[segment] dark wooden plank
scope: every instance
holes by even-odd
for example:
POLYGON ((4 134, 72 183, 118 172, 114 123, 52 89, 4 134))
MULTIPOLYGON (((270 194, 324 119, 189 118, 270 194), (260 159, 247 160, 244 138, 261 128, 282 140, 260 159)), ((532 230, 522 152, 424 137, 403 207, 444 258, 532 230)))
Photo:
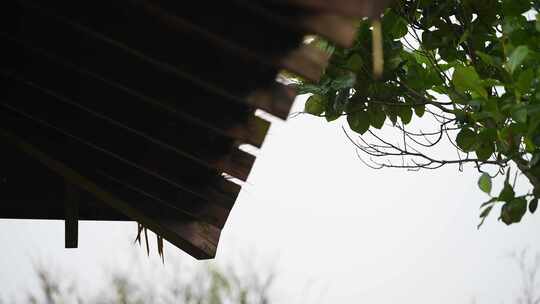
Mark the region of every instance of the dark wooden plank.
MULTIPOLYGON (((159 163, 172 163, 176 162, 184 166, 194 169, 204 179, 219 176, 220 172, 216 170, 200 159, 138 132, 126 126, 92 112, 86 111, 66 97, 44 89, 31 82, 19 79, 14 81, 10 79, 5 82, 11 86, 10 95, 4 98, 3 104, 14 110, 24 113, 28 117, 64 134, 77 138, 108 151, 135 163, 146 163, 153 167, 161 167, 159 163)), ((181 172, 175 174, 167 175, 172 180, 177 180, 181 185, 182 181, 192 177, 185 177, 181 172)), ((165 172, 174 172, 174 170, 165 170, 165 172)))
MULTIPOLYGON (((58 203, 62 201, 47 201, 42 198, 34 200, 13 199, 2 195, 2 202, 0 205, 0 214, 2 219, 40 220, 58 220, 65 221, 66 217, 64 206, 65 205, 58 203)), ((102 202, 98 202, 92 196, 92 200, 79 205, 79 221, 133 221, 132 219, 110 207, 106 204, 102 202)), ((46 195, 42 191, 40 195, 46 195)), ((28 183, 26 186, 32 185, 28 183)))
MULTIPOLYGON (((66 196, 65 179, 51 171, 47 167, 16 149, 7 142, 0 140, 0 149, 3 155, 0 159, 0 185, 0 214, 2 218, 29 219, 43 219, 66 220, 66 213, 64 203, 66 196)), ((78 216, 79 220, 103 220, 128 221, 129 218, 103 203, 98 202, 92 195, 78 189, 79 205, 78 216)))
MULTIPOLYGON (((155 111, 145 103, 141 103, 139 98, 109 85, 105 82, 76 73, 71 70, 49 62, 45 58, 32 56, 23 50, 19 51, 24 57, 26 64, 17 71, 19 81, 42 91, 46 94, 55 94, 64 97, 57 100, 56 107, 60 106, 75 108, 80 112, 85 112, 89 116, 100 118, 118 126, 133 130, 162 144, 201 160, 219 171, 223 171, 242 180, 246 179, 254 160, 254 156, 238 150, 238 144, 223 134, 190 122, 178 119, 160 111, 155 111), (214 148, 208 150, 209 145, 214 148)), ((51 110, 61 111, 51 104, 51 110)))
POLYGON ((299 47, 305 34, 297 27, 274 20, 271 16, 262 15, 241 1, 214 1, 210 3, 206 1, 193 1, 189 2, 172 0, 147 0, 161 7, 165 10, 205 30, 245 48, 263 55, 269 58, 280 58, 284 56, 290 51, 299 47))
POLYGON ((275 113, 280 113, 279 118, 286 118, 288 115, 291 108, 292 103, 296 95, 296 90, 292 87, 288 86, 275 82, 270 85, 266 87, 260 88, 256 90, 247 97, 247 102, 251 103, 264 104, 266 109, 267 108, 271 109, 270 114, 275 113))
POLYGON ((335 43, 344 47, 350 47, 354 40, 356 30, 352 19, 333 14, 315 13, 311 11, 301 10, 294 10, 289 7, 280 5, 274 5, 264 2, 257 2, 246 0, 233 0, 258 15, 269 20, 275 24, 280 24, 287 27, 292 31, 300 32, 304 36, 308 34, 318 34, 335 43))
POLYGON ((301 18, 300 23, 308 31, 313 34, 317 34, 344 47, 351 47, 356 39, 356 25, 355 27, 356 20, 338 15, 324 14, 314 14, 312 15, 308 15, 301 18))
POLYGON ((78 248, 78 215, 79 203, 80 199, 78 190, 71 183, 67 182, 65 184, 65 198, 64 202, 65 214, 65 248, 78 248))
POLYGON ((311 75, 307 80, 318 82, 320 79, 328 63, 329 55, 312 45, 303 45, 303 46, 290 52, 286 57, 282 58, 282 65, 285 69, 298 75, 304 77, 304 75, 311 75), (301 75, 296 71, 302 71, 301 75))
POLYGON ((23 25, 19 30, 12 33, 8 33, 35 46, 46 50, 74 65, 96 73, 102 77, 119 83, 127 87, 136 89, 143 94, 162 101, 174 102, 185 111, 198 117, 210 117, 222 123, 243 121, 249 113, 254 112, 252 108, 219 89, 215 91, 213 87, 187 74, 164 62, 157 60, 91 29, 40 10, 25 10, 21 21, 23 25), (221 111, 226 117, 221 118, 206 109, 201 113, 195 111, 201 111, 201 101, 213 109, 221 111))
MULTIPOLYGON (((6 69, 17 70, 18 73, 33 69, 42 69, 42 79, 55 80, 55 74, 62 72, 79 74, 73 79, 84 78, 78 83, 97 82, 101 90, 106 89, 113 95, 101 101, 104 98, 93 99, 90 103, 97 107, 96 102, 105 103, 111 105, 107 100, 114 99, 118 108, 128 104, 125 100, 129 100, 129 105, 134 110, 127 112, 122 110, 123 116, 144 113, 149 116, 153 115, 160 118, 153 121, 153 126, 158 121, 165 123, 169 121, 174 121, 175 128, 189 130, 194 127, 207 129, 207 132, 213 133, 204 138, 210 138, 219 137, 226 141, 226 137, 233 141, 235 146, 245 143, 260 147, 264 139, 269 123, 258 118, 251 114, 247 117, 247 121, 243 120, 236 122, 225 120, 214 119, 213 114, 209 113, 205 117, 202 111, 194 111, 194 108, 184 107, 185 103, 170 102, 169 100, 158 100, 143 94, 136 89, 127 87, 115 81, 104 78, 100 75, 74 65, 42 49, 34 47, 31 43, 0 34, 0 38, 6 39, 3 50, 7 52, 11 61, 18 61, 22 63, 17 65, 4 64, 6 69), (49 67, 42 67, 48 63, 49 67), (55 71, 54 75, 49 71, 55 71)), ((281 103, 280 111, 284 112, 288 111, 289 99, 281 103)), ((74 89, 79 90, 79 86, 72 87, 61 85, 64 90, 74 89)), ((208 103, 211 108, 216 97, 207 97, 211 98, 208 103)), ((144 123, 137 116, 136 120, 138 125, 144 123)), ((221 113, 229 115, 227 111, 221 113)))
MULTIPOLYGON (((268 129, 269 123, 253 115, 256 108, 286 119, 295 96, 294 89, 275 83, 277 69, 283 67, 316 81, 324 61, 320 55, 305 48, 295 51, 307 26, 298 18, 306 16, 302 10, 283 15, 272 11, 269 18, 236 2, 217 2, 214 6, 228 8, 210 13, 204 1, 189 5, 173 1, 128 0, 67 3, 55 0, 18 0, 12 2, 23 5, 0 12, 0 25, 9 19, 8 26, 0 26, 0 34, 5 40, 23 42, 22 56, 16 48, 8 50, 11 54, 0 59, 0 66, 5 78, 0 84, 8 87, 0 100, 0 141, 33 159, 61 179, 53 178, 42 187, 36 185, 41 179, 32 182, 18 179, 16 191, 9 192, 12 198, 26 188, 32 188, 42 195, 21 197, 13 201, 37 208, 18 208, 5 204, 0 205, 0 214, 46 218, 60 217, 66 219, 66 244, 73 244, 73 219, 134 219, 198 258, 214 256, 220 233, 240 188, 220 175, 222 171, 245 180, 253 163, 253 157, 236 148, 243 142, 260 146, 268 129), (53 202, 55 197, 63 197, 64 180, 81 190, 77 213, 53 202), (217 20, 199 23, 196 19, 211 20, 214 15, 217 20), (181 10, 167 12, 171 4, 181 10), (101 203, 107 204, 111 208, 95 207, 101 203), (247 18, 230 18, 245 13, 247 18), (39 202, 50 204, 45 209, 39 202)), ((331 21, 316 21, 315 25, 334 26, 331 21)), ((12 168, 9 177, 18 176, 12 168)))
MULTIPOLYGON (((21 38, 17 40, 26 46, 30 45, 34 49, 49 49, 47 54, 62 58, 65 63, 78 66, 79 70, 92 73, 104 79, 118 87, 126 88, 156 105, 164 107, 173 112, 183 112, 199 120, 223 130, 232 136, 238 137, 245 142, 260 147, 265 134, 259 132, 260 128, 251 128, 254 109, 242 104, 224 102, 220 96, 208 92, 203 89, 184 82, 172 71, 165 71, 157 69, 152 64, 124 52, 111 45, 88 43, 81 41, 80 35, 75 31, 68 33, 69 29, 51 21, 47 26, 48 32, 58 33, 58 37, 47 37, 34 26, 26 26, 23 33, 17 33, 21 38), (200 105, 204 102, 205 106, 200 105)), ((19 54, 15 54, 2 64, 7 67, 17 70, 25 63, 17 59, 19 54)), ((4 32, 3 37, 11 40, 15 39, 4 32)), ((265 123, 257 122, 257 126, 265 123)), ((261 120, 255 117, 255 121, 261 120)))
POLYGON ((74 170, 62 162, 55 159, 43 152, 24 140, 14 135, 10 132, 4 129, 0 129, 0 137, 2 141, 9 142, 21 152, 26 154, 39 161, 50 169, 84 190, 91 193, 99 199, 107 204, 141 223, 145 226, 159 234, 172 243, 196 258, 203 259, 211 258, 215 256, 217 243, 219 238, 220 230, 211 226, 186 218, 178 218, 174 220, 161 219, 156 216, 157 209, 153 212, 150 210, 140 210, 126 201, 137 201, 142 199, 132 192, 126 191, 121 191, 119 187, 115 187, 116 196, 107 190, 107 184, 95 179, 91 179, 74 170))
POLYGON ((145 10, 149 14, 156 17, 165 26, 173 28, 182 31, 187 31, 205 39, 217 49, 224 50, 231 52, 268 66, 279 69, 286 69, 308 80, 315 82, 319 81, 320 76, 323 67, 317 64, 320 62, 312 60, 312 50, 307 54, 303 54, 306 50, 302 47, 289 53, 285 59, 281 59, 281 57, 270 56, 258 51, 254 51, 230 41, 199 26, 186 19, 167 11, 152 1, 144 0, 139 3, 145 10))
POLYGON ((31 116, 7 104, 1 104, 3 109, 0 113, 2 120, 0 125, 41 149, 74 167, 92 175, 95 179, 108 180, 132 191, 151 198, 161 208, 170 209, 177 214, 183 214, 200 219, 218 227, 222 227, 234 202, 235 197, 225 197, 223 193, 217 190, 223 185, 233 184, 220 176, 208 175, 194 167, 192 163, 178 161, 171 163, 150 157, 145 157, 145 150, 139 150, 139 160, 130 160, 59 129, 48 123, 31 116))
POLYGON ((303 9, 294 9, 287 5, 276 5, 269 2, 252 2, 245 0, 234 0, 244 2, 244 5, 249 6, 260 14, 268 16, 276 22, 287 24, 292 28, 295 27, 301 32, 309 34, 317 34, 343 47, 351 47, 356 35, 355 19, 333 13, 321 12, 303 9))
MULTIPOLYGON (((39 1, 18 0, 34 15, 27 18, 26 24, 30 25, 35 22, 38 31, 45 31, 42 27, 48 27, 51 22, 57 22, 61 24, 54 32, 54 36, 59 38, 67 29, 75 31, 78 36, 83 36, 83 40, 79 40, 79 48, 84 43, 91 43, 90 50, 95 51, 95 44, 105 44, 138 59, 160 70, 171 73, 181 80, 218 96, 224 101, 242 104, 245 96, 254 88, 274 81, 277 69, 262 65, 258 62, 249 62, 249 58, 225 53, 221 55, 229 59, 224 62, 221 56, 215 56, 216 51, 215 47, 209 46, 207 41, 190 33, 187 37, 162 26, 155 19, 149 18, 139 9, 131 5, 129 1, 125 3, 108 3, 106 11, 97 3, 82 5, 80 3, 67 5, 65 2, 49 1, 43 6, 39 5, 39 1), (237 76, 251 74, 241 82, 237 81, 237 76), (191 41, 187 44, 181 43, 181 41, 191 41), (194 62, 194 57, 202 59, 194 62)), ((266 104, 256 105, 264 110, 271 112, 271 108, 264 108, 266 104)), ((46 33, 52 32, 47 29, 46 33)), ((50 38, 46 36, 41 39, 50 38)), ((85 49, 81 48, 79 52, 85 49)))
POLYGON ((379 16, 387 5, 392 2, 389 0, 262 0, 265 2, 275 4, 285 4, 295 6, 306 9, 309 9, 321 12, 337 14, 352 17, 369 17, 374 18, 379 16))

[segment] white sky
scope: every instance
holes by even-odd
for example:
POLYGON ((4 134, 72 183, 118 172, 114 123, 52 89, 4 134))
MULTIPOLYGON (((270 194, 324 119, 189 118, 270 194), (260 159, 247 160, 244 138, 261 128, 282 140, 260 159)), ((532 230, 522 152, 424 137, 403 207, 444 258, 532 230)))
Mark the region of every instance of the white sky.
MULTIPOLYGON (((343 120, 330 124, 323 120, 305 114, 283 123, 274 124, 258 157, 247 185, 243 190, 223 231, 216 262, 223 263, 231 260, 244 261, 247 255, 258 263, 275 265, 278 277, 275 288, 277 303, 458 303, 512 303, 518 291, 520 275, 506 254, 526 247, 533 251, 540 249, 537 239, 540 220, 537 216, 527 215, 521 224, 508 227, 496 221, 497 213, 493 214, 480 231, 476 230, 479 203, 487 199, 475 186, 479 174, 471 167, 460 173, 455 166, 432 171, 411 172, 396 170, 372 170, 360 163, 351 144, 340 131, 343 120)), ((23 291, 35 288, 32 261, 40 260, 70 277, 78 278, 89 291, 99 286, 102 270, 125 264, 138 248, 130 245, 136 233, 135 224, 81 222, 79 236, 79 249, 64 250, 63 222, 0 220, 0 296, 14 296, 23 291)), ((201 268, 205 265, 180 253, 186 264, 201 268)), ((166 256, 176 255, 177 250, 168 245, 165 252, 166 256)), ((293 111, 302 109, 304 100, 298 100, 293 111)), ((149 264, 154 260, 140 259, 136 263, 149 264)), ((166 271, 167 264, 158 267, 157 272, 166 271)))

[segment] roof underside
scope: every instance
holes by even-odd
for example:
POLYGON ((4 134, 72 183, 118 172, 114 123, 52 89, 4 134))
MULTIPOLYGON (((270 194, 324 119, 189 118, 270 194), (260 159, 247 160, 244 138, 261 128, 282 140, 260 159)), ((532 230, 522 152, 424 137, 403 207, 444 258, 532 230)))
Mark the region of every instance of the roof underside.
POLYGON ((302 45, 302 38, 309 33, 318 33, 342 45, 350 44, 354 38, 354 25, 344 15, 360 16, 373 14, 381 9, 367 1, 318 1, 312 0, 220 1, 126 0, 67 1, 45 0, 16 0, 0 4, 0 43, 3 55, 0 59, 0 145, 3 156, 0 160, 0 218, 66 219, 66 246, 77 246, 77 220, 134 220, 147 227, 196 258, 212 258, 215 254, 221 230, 241 188, 222 173, 246 181, 255 157, 237 148, 244 143, 260 148, 270 123, 253 114, 258 108, 280 118, 286 118, 295 96, 294 90, 275 81, 278 70, 286 69, 313 81, 317 80, 327 59, 325 54, 312 47, 302 45))

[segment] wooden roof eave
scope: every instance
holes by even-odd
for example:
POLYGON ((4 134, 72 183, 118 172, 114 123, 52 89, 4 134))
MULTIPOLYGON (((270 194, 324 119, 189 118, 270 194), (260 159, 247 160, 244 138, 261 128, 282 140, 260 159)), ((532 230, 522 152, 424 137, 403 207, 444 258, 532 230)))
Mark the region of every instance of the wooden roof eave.
MULTIPOLYGON (((148 215, 133 207, 126 201, 111 193, 98 184, 96 184, 96 180, 91 180, 57 160, 42 152, 29 143, 16 136, 4 129, 0 129, 0 138, 10 142, 21 152, 30 155, 46 166, 51 170, 62 176, 71 183, 92 194, 107 204, 132 218, 161 235, 172 243, 181 248, 196 258, 201 259, 213 258, 215 255, 220 232, 216 229, 193 220, 177 221, 163 220, 148 215)), ((132 193, 129 197, 129 201, 136 201, 141 199, 135 199, 132 193)))
MULTIPOLYGON (((87 26, 76 21, 60 15, 56 12, 48 8, 43 7, 34 1, 28 0, 19 0, 26 8, 35 10, 44 15, 67 25, 75 30, 103 43, 108 44, 119 50, 146 62, 152 65, 156 68, 165 72, 174 74, 178 78, 191 84, 214 94, 223 100, 235 103, 243 104, 247 104, 266 111, 280 118, 285 118, 289 113, 271 113, 274 109, 266 107, 266 104, 257 104, 256 100, 248 104, 244 97, 227 91, 227 89, 221 87, 217 84, 204 80, 181 69, 181 67, 172 65, 169 63, 149 56, 143 52, 137 49, 132 47, 124 42, 105 35, 87 26)), ((288 100, 289 104, 292 104, 293 100, 288 100)), ((49 5, 55 5, 53 2, 49 5)))
MULTIPOLYGON (((229 211, 219 211, 219 209, 230 210, 233 204, 237 191, 232 193, 233 197, 227 197, 224 191, 231 187, 232 183, 219 176, 214 176, 217 182, 216 189, 212 191, 211 186, 204 190, 193 189, 186 185, 178 184, 178 181, 171 180, 172 176, 164 176, 154 165, 162 166, 151 158, 144 163, 138 164, 125 159, 91 143, 68 134, 30 116, 23 112, 3 103, 0 115, 5 126, 4 130, 23 140, 34 142, 34 147, 63 162, 67 162, 69 166, 88 175, 92 175, 94 180, 104 181, 109 180, 146 196, 157 202, 157 206, 172 208, 178 212, 206 221, 221 228, 226 220, 229 211), (204 208, 209 204, 216 204, 220 208, 204 208), (90 152, 94 157, 93 161, 87 158, 90 152), (206 212, 218 211, 218 214, 210 214, 206 212)), ((184 183, 190 180, 184 178, 184 183)))
MULTIPOLYGON (((0 142, 26 155, 60 177, 45 181, 53 188, 46 193, 65 200, 65 206, 55 205, 54 214, 66 219, 66 247, 77 245, 77 221, 83 217, 94 218, 134 219, 197 258, 214 257, 220 232, 233 205, 240 187, 228 180, 228 176, 246 179, 255 158, 237 148, 244 142, 259 147, 270 124, 253 114, 257 108, 283 119, 287 117, 296 93, 294 88, 275 82, 277 71, 284 69, 312 81, 318 81, 328 59, 327 55, 311 45, 302 46, 302 37, 307 34, 318 34, 339 45, 349 46, 355 38, 355 26, 351 19, 366 15, 373 17, 379 6, 373 3, 368 10, 347 13, 317 0, 277 0, 214 2, 212 7, 220 13, 214 16, 206 2, 185 3, 169 0, 113 1, 99 0, 89 3, 73 3, 51 0, 18 0, 12 9, 16 16, 7 16, 8 26, 0 28, 0 38, 14 55, 0 59, 0 81, 12 87, 0 95, 0 142), (86 193, 109 206, 92 213, 86 193), (118 110, 131 105, 133 112, 123 113, 118 110), (154 123, 141 123, 138 114, 154 123), (103 102, 102 98, 114 100, 114 104, 103 102), (208 152, 205 146, 216 149, 208 152)), ((0 187, 25 187, 26 183, 13 164, 7 164, 9 174, 16 179, 0 187)), ((0 210, 14 216, 31 212, 3 205, 0 210)), ((337 0, 333 4, 350 5, 355 1, 337 0)), ((32 202, 36 196, 24 196, 32 202)))
MULTIPOLYGON (((215 121, 206 121, 180 109, 165 100, 157 100, 113 80, 108 79, 96 73, 74 65, 43 49, 34 46, 30 43, 10 36, 4 33, 0 32, 0 39, 4 39, 8 44, 4 45, 9 48, 9 43, 20 45, 20 47, 33 53, 41 58, 57 65, 56 71, 58 68, 70 70, 79 74, 83 77, 102 82, 108 86, 124 93, 132 98, 132 101, 138 101, 149 105, 150 107, 173 116, 178 120, 185 121, 191 124, 197 125, 219 135, 228 137, 235 141, 237 146, 244 143, 250 144, 256 147, 260 147, 269 124, 255 116, 250 116, 241 128, 228 128, 227 126, 217 125, 215 121)), ((295 92, 289 92, 286 98, 290 99, 295 92)), ((13 50, 13 53, 20 57, 21 52, 13 50)), ((285 87, 276 87, 274 91, 278 92, 285 87)), ((287 103, 281 105, 286 108, 287 103)), ((279 111, 289 111, 284 109, 279 111)))
POLYGON ((285 4, 315 11, 329 13, 337 14, 350 17, 366 17, 375 18, 379 16, 392 0, 325 0, 264 0, 264 2, 275 4, 285 4))

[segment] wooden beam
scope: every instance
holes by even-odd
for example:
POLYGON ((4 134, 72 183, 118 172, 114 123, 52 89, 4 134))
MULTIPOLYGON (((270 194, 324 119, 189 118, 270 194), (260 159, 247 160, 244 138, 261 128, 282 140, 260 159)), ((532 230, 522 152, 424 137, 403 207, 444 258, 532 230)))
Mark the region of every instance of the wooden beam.
POLYGON ((304 8, 305 9, 315 10, 324 13, 332 13, 352 17, 369 17, 373 18, 377 17, 382 13, 384 9, 392 0, 265 0, 266 2, 271 3, 289 4, 304 8))
MULTIPOLYGON (((236 197, 239 186, 217 174, 206 175, 202 169, 189 162, 183 162, 177 158, 170 161, 153 157, 144 158, 144 152, 137 161, 126 159, 124 155, 120 155, 53 126, 9 105, 0 103, 2 110, 0 110, 1 126, 30 142, 38 148, 97 180, 111 184, 115 183, 131 192, 145 196, 147 201, 153 201, 155 206, 179 214, 201 220, 217 227, 223 226, 236 197), (219 206, 229 206, 224 208, 219 206)), ((143 151, 129 144, 124 152, 131 150, 135 153, 143 151)), ((112 139, 123 143, 122 138, 112 139)), ((135 204, 145 204, 141 200, 135 204)))
POLYGON ((313 34, 317 34, 330 40, 343 47, 351 47, 356 37, 356 27, 354 21, 350 18, 344 17, 339 15, 323 14, 316 14, 312 15, 308 15, 300 19, 300 23, 306 28, 306 30, 313 34))
POLYGON ((251 93, 246 99, 248 103, 263 105, 265 106, 260 108, 282 119, 287 119, 290 110, 296 96, 296 90, 293 88, 276 82, 267 87, 258 89, 251 93))
POLYGON ((312 45, 304 45, 299 48, 292 51, 280 61, 283 68, 304 78, 309 81, 316 82, 318 83, 328 63, 329 55, 312 45))
MULTIPOLYGON (((82 105, 79 101, 63 96, 56 92, 20 77, 12 76, 4 76, 20 84, 21 89, 14 93, 18 97, 17 106, 27 105, 28 111, 37 110, 44 106, 43 102, 35 103, 38 98, 49 101, 44 110, 44 119, 52 119, 61 128, 65 130, 75 130, 80 129, 77 125, 84 122, 82 118, 86 121, 82 131, 90 125, 94 126, 93 133, 103 133, 102 138, 113 136, 122 128, 127 136, 121 137, 125 140, 133 136, 138 137, 141 145, 152 143, 156 147, 155 151, 161 150, 165 153, 159 158, 167 160, 166 154, 174 153, 179 158, 189 159, 202 165, 211 167, 219 172, 225 172, 242 180, 246 180, 254 160, 253 156, 234 147, 232 142, 222 141, 216 136, 206 135, 205 130, 182 125, 180 121, 173 121, 180 125, 177 132, 167 132, 163 128, 155 127, 163 122, 158 120, 152 123, 146 123, 140 122, 140 114, 145 112, 138 112, 126 102, 125 109, 130 109, 119 116, 109 116, 103 112, 107 113, 108 108, 118 109, 118 103, 112 108, 109 103, 100 102, 99 98, 87 100, 87 105, 82 105), (215 141, 207 141, 205 145, 201 144, 197 145, 197 141, 187 141, 182 134, 186 134, 188 130, 192 132, 186 135, 199 134, 203 143, 205 139, 215 138, 215 141), (137 115, 129 124, 130 111, 137 115), (206 150, 208 146, 213 146, 215 152, 206 150), (91 110, 97 106, 101 113, 91 110), (81 117, 81 119, 70 119, 70 117, 81 117), (30 95, 26 98, 19 97, 24 95, 30 95), (38 94, 32 95, 32 90, 38 94), (99 107, 100 103, 105 109, 99 107), (51 109, 54 113, 48 113, 51 109), (127 117, 129 123, 125 123, 127 117), (235 158, 230 158, 234 154, 235 158)), ((79 88, 75 88, 75 98, 79 97, 84 99, 95 94, 91 90, 79 92, 83 83, 79 83, 79 88)), ((113 98, 115 92, 109 92, 106 96, 113 98)), ((149 115, 144 119, 151 120, 153 116, 149 115)))
POLYGON ((78 248, 78 225, 79 201, 80 199, 78 189, 67 180, 65 183, 65 198, 64 202, 65 212, 65 248, 78 248))
MULTIPOLYGON (((99 99, 89 99, 89 97, 99 91, 116 100, 115 104, 121 105, 136 109, 132 111, 124 111, 121 116, 125 119, 130 119, 140 125, 140 117, 137 113, 144 112, 148 119, 156 121, 152 126, 157 126, 173 119, 177 128, 185 129, 200 128, 202 133, 206 132, 211 133, 207 137, 230 138, 236 146, 247 143, 257 147, 261 147, 267 128, 259 129, 251 127, 256 119, 251 114, 246 122, 235 122, 232 126, 191 112, 187 109, 165 99, 157 99, 146 95, 133 88, 128 87, 116 81, 106 78, 99 74, 73 64, 43 49, 37 47, 28 42, 7 35, 0 32, 0 39, 5 39, 5 48, 18 56, 22 62, 35 62, 31 65, 25 65, 24 71, 19 71, 33 80, 39 82, 35 75, 39 75, 50 84, 57 78, 63 77, 82 85, 92 94, 81 95, 78 101, 85 106, 108 115, 113 108, 109 102, 99 99), (52 78, 50 74, 44 74, 43 69, 56 71, 52 78)), ((66 86, 65 79, 59 79, 56 85, 56 90, 68 91, 79 90, 79 86, 66 86)), ((203 101, 211 107, 216 97, 203 101)), ((184 104, 190 101, 184 100, 184 104)))
POLYGON ((201 259, 213 258, 215 256, 220 230, 196 221, 187 219, 169 220, 162 220, 131 206, 131 204, 99 186, 96 182, 100 182, 88 178, 67 166, 62 162, 55 159, 37 149, 31 144, 4 129, 0 128, 0 138, 5 141, 9 142, 20 151, 30 156, 49 168, 49 169, 63 177, 71 183, 92 194, 97 198, 142 224, 168 240, 168 241, 177 246, 196 258, 201 259))
POLYGON ((339 15, 321 12, 316 12, 296 11, 294 14, 289 11, 285 14, 283 10, 277 10, 263 3, 246 0, 234 0, 262 17, 270 20, 277 25, 288 27, 290 31, 302 33, 304 36, 308 34, 318 34, 339 45, 345 47, 350 47, 355 39, 356 29, 352 18, 339 15))
POLYGON ((190 32, 202 37, 221 51, 227 51, 237 56, 241 56, 268 66, 279 69, 287 69, 311 81, 317 82, 321 74, 324 63, 313 59, 318 59, 313 50, 307 50, 303 47, 290 53, 286 58, 281 59, 281 56, 276 57, 269 54, 264 54, 258 51, 254 51, 218 35, 205 28, 201 27, 186 19, 170 13, 158 5, 147 0, 144 0, 139 3, 148 13, 157 18, 165 25, 181 32, 190 32))
MULTIPOLYGON (((123 53, 122 57, 133 59, 144 63, 163 73, 173 74, 180 82, 187 82, 192 86, 206 91, 214 95, 223 102, 227 102, 241 104, 248 104, 255 108, 259 108, 280 117, 280 113, 272 113, 274 107, 265 102, 260 103, 255 100, 246 101, 243 95, 235 92, 223 84, 216 81, 205 79, 199 75, 195 75, 194 71, 199 69, 188 69, 179 64, 173 63, 161 58, 162 56, 156 56, 131 45, 138 42, 138 46, 149 46, 149 43, 143 43, 141 37, 127 34, 134 31, 123 26, 116 28, 104 28, 115 34, 115 37, 104 33, 86 24, 79 22, 76 17, 64 16, 53 10, 42 6, 35 1, 29 0, 18 0, 28 9, 34 11, 43 17, 43 26, 46 27, 51 21, 63 25, 57 28, 76 32, 80 40, 76 46, 78 50, 72 55, 77 56, 79 60, 87 60, 92 57, 82 55, 77 53, 85 50, 85 45, 90 44, 89 48, 94 52, 97 50, 93 48, 105 48, 116 53, 123 53), (125 31, 126 35, 122 35, 125 31)), ((277 71, 270 70, 266 67, 258 68, 257 76, 275 74, 277 71)), ((227 64, 234 65, 240 68, 246 66, 246 62, 240 61, 241 57, 236 60, 231 59, 227 64)), ((184 63, 195 64, 188 57, 175 54, 175 60, 184 60, 184 63)), ((221 79, 231 81, 231 77, 221 77, 221 79)), ((57 38, 62 36, 61 32, 55 32, 57 38)), ((162 50, 168 50, 167 46, 163 46, 162 50)), ((157 48, 153 46, 150 48, 155 51, 157 48)), ((207 73, 206 76, 214 74, 207 73)), ((66 50, 61 50, 66 54, 66 50)), ((241 86, 243 89, 247 86, 241 86)))

